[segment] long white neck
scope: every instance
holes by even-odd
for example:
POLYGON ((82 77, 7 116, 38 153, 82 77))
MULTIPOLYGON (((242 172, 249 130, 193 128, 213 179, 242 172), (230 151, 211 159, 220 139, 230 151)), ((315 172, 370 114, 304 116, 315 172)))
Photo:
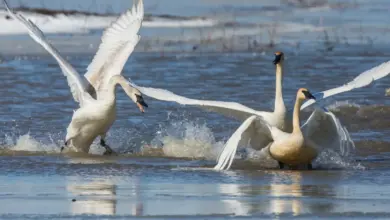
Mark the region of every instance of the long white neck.
POLYGON ((293 133, 301 132, 300 124, 300 120, 299 116, 300 112, 300 108, 302 104, 303 100, 297 96, 293 112, 293 133))
POLYGON ((135 102, 137 101, 133 99, 134 88, 129 85, 124 77, 120 75, 116 75, 112 77, 111 78, 107 87, 107 93, 105 98, 108 99, 112 99, 112 101, 115 101, 115 96, 116 98, 115 91, 116 85, 120 85, 128 96, 135 102))
POLYGON ((286 113, 286 108, 284 102, 282 94, 282 90, 283 72, 283 67, 282 63, 278 63, 276 66, 276 80, 275 95, 275 99, 274 112, 286 113))

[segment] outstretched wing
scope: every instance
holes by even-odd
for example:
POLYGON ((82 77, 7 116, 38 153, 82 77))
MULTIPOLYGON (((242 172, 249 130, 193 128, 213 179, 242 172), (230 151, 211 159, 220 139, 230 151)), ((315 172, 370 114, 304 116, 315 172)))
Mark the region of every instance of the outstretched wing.
MULTIPOLYGON (((382 78, 386 76, 390 73, 390 61, 383 63, 382 64, 364 72, 355 78, 350 82, 342 86, 313 94, 317 99, 317 101, 328 97, 331 96, 358 88, 364 87, 369 85, 370 84, 374 81, 382 78)), ((311 99, 306 102, 301 106, 301 110, 302 110, 307 107, 316 102, 316 100, 311 99)))
POLYGON ((143 1, 139 0, 136 6, 134 3, 133 7, 123 14, 104 31, 99 48, 91 63, 88 67, 85 76, 93 87, 98 91, 104 88, 104 87, 112 76, 121 74, 121 72, 128 58, 133 51, 140 39, 140 35, 138 33, 141 26, 144 15, 144 10, 143 1))
POLYGON ((237 130, 233 134, 226 143, 218 159, 217 164, 214 168, 216 170, 228 170, 233 162, 237 149, 240 143, 245 142, 251 139, 260 140, 264 142, 263 146, 260 149, 267 146, 272 140, 271 128, 262 118, 255 116, 251 116, 243 122, 237 130))
POLYGON ((5 6, 11 17, 20 22, 27 30, 29 35, 33 39, 55 58, 59 65, 64 75, 66 76, 68 84, 71 90, 73 97, 76 102, 82 103, 84 99, 89 99, 92 97, 86 92, 87 83, 85 79, 80 76, 77 72, 59 53, 48 41, 41 30, 31 21, 26 19, 25 17, 12 11, 5 0, 3 0, 5 6))
POLYGON ((311 115, 308 119, 301 127, 304 136, 316 144, 314 145, 324 148, 328 148, 340 153, 343 156, 347 156, 355 147, 354 143, 351 138, 346 128, 342 126, 340 122, 335 115, 331 112, 325 112, 321 110, 316 109, 311 115))
POLYGON ((226 116, 235 118, 239 120, 243 121, 253 115, 266 117, 271 113, 265 112, 257 111, 238 103, 232 102, 215 101, 203 100, 199 100, 187 98, 173 93, 167 90, 156 88, 144 87, 138 86, 132 82, 130 82, 131 85, 139 90, 143 94, 150 97, 154 98, 158 100, 174 102, 184 105, 190 105, 199 106, 206 109, 210 111, 217 112, 226 116))

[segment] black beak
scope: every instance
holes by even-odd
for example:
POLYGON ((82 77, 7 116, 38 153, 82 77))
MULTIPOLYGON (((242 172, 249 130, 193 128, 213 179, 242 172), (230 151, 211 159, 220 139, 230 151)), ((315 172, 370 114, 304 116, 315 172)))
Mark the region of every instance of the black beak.
POLYGON ((145 102, 142 96, 140 95, 135 94, 137 100, 137 104, 138 103, 143 106, 145 107, 149 107, 148 106, 145 102))
POLYGON ((316 100, 316 98, 308 91, 302 91, 306 98, 307 99, 312 99, 316 100))
POLYGON ((274 65, 278 64, 281 60, 282 55, 280 53, 279 55, 275 55, 275 59, 273 61, 274 65))

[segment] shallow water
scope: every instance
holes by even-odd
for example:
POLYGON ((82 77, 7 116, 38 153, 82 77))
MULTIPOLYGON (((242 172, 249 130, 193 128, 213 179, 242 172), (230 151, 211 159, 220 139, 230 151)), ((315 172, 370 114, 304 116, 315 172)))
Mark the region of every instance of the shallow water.
MULTIPOLYGON (((336 155, 326 154, 314 163, 315 171, 283 171, 260 168, 255 164, 238 160, 232 171, 218 172, 210 170, 223 144, 239 125, 239 122, 195 108, 162 102, 144 97, 150 108, 143 114, 139 113, 135 105, 125 97, 123 92, 118 87, 118 119, 110 131, 107 142, 121 154, 117 157, 57 155, 65 134, 65 129, 70 120, 75 105, 59 69, 52 58, 39 54, 34 56, 5 56, 0 68, 0 94, 0 113, 2 151, 0 173, 1 182, 0 213, 1 218, 92 218, 98 216, 109 218, 127 218, 133 216, 148 216, 152 218, 182 218, 186 217, 223 219, 228 216, 238 216, 250 218, 289 217, 314 218, 389 217, 388 207, 390 198, 386 184, 390 179, 387 115, 390 109, 388 100, 384 93, 389 81, 387 77, 370 87, 343 94, 320 103, 333 111, 350 132, 356 144, 356 152, 347 158, 340 158, 336 155), (165 151, 157 153, 142 153, 142 146, 149 145, 160 147, 163 142, 165 151), (160 156, 163 152, 174 152, 170 157, 160 156), (189 157, 193 159, 181 159, 173 157, 189 157)), ((195 98, 236 101, 257 109, 271 109, 274 92, 274 69, 271 52, 263 54, 242 53, 226 54, 166 54, 136 53, 126 65, 124 74, 140 85, 166 88, 176 93, 195 98)), ((290 107, 297 88, 305 86, 314 92, 340 85, 367 69, 389 59, 389 55, 376 56, 368 55, 364 52, 352 53, 347 50, 330 53, 286 53, 286 72, 284 82, 285 103, 290 107)), ((70 62, 82 73, 92 56, 86 55, 69 55, 70 62)), ((99 148, 94 145, 93 152, 99 152, 99 148)), ((310 109, 303 114, 308 117, 310 109)))
MULTIPOLYGON (((147 219, 221 219, 232 217, 247 219, 292 218, 309 219, 389 218, 390 190, 387 184, 390 180, 389 116, 390 100, 385 94, 390 81, 388 76, 366 88, 362 88, 327 99, 317 104, 331 110, 349 130, 357 148, 346 157, 341 157, 338 152, 324 151, 314 163, 314 171, 285 170, 281 171, 250 154, 248 159, 235 160, 231 171, 217 172, 211 169, 224 143, 240 124, 240 122, 196 108, 144 98, 149 107, 143 115, 121 89, 117 89, 118 118, 108 134, 107 143, 120 155, 111 157, 101 156, 102 150, 96 143, 92 146, 91 155, 63 155, 59 154, 72 113, 77 106, 73 101, 66 82, 56 62, 25 36, 1 37, 0 90, 0 198, 0 219, 93 219, 97 217, 109 219, 125 219, 142 216, 147 219)), ((291 109, 297 88, 304 87, 317 92, 347 83, 360 73, 390 59, 389 46, 380 43, 387 34, 379 34, 387 20, 383 16, 389 14, 384 10, 380 10, 383 0, 374 1, 370 4, 364 1, 353 1, 359 4, 358 9, 351 9, 351 0, 341 12, 334 0, 324 6, 306 8, 264 1, 246 1, 242 4, 226 0, 224 10, 218 11, 220 1, 202 1, 195 5, 190 2, 179 4, 168 4, 153 8, 154 1, 147 6, 151 13, 206 16, 220 21, 233 15, 240 24, 273 22, 273 10, 286 13, 281 22, 296 27, 289 23, 293 17, 295 24, 318 25, 318 16, 323 16, 323 25, 330 29, 348 27, 344 34, 359 38, 357 27, 359 23, 377 40, 373 45, 361 39, 358 44, 339 43, 334 49, 326 49, 315 30, 305 32, 298 28, 291 32, 280 35, 280 43, 274 48, 264 48, 250 52, 219 53, 215 42, 204 45, 194 52, 136 52, 126 64, 123 74, 139 85, 161 88, 192 98, 213 100, 234 101, 259 110, 269 110, 273 108, 275 78, 273 61, 273 51, 282 50, 287 55, 283 90, 286 104, 291 109), (362 22, 355 16, 364 14, 370 15, 362 22), (298 40, 306 43, 299 46, 287 43, 298 40)), ((84 73, 98 42, 99 32, 79 36, 55 35, 50 37, 80 73, 84 73)), ((148 28, 142 32, 148 41, 157 33, 170 39, 179 29, 164 30, 148 28)), ((313 108, 303 111, 303 119, 307 119, 313 108)), ((144 51, 145 37, 136 50, 144 51)), ((194 42, 187 42, 185 48, 192 48, 194 42)), ((198 30, 194 29, 186 34, 191 36, 198 30)))

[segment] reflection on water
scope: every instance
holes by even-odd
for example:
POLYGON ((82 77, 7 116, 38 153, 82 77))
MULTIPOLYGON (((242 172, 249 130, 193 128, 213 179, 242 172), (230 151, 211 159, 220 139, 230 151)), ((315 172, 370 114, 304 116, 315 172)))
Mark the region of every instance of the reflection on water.
POLYGON ((292 182, 291 184, 270 184, 270 196, 274 198, 270 202, 270 212, 275 214, 292 213, 294 215, 298 215, 302 213, 303 204, 301 200, 303 195, 302 184, 302 177, 300 172, 294 172, 296 173, 291 173, 290 177, 292 182))
POLYGON ((107 215, 116 215, 116 186, 108 181, 107 182, 103 182, 77 183, 77 181, 72 181, 72 183, 67 186, 67 190, 75 197, 76 201, 71 204, 70 208, 72 214, 84 214, 107 215))
MULTIPOLYGON (((73 214, 114 215, 129 215, 133 216, 154 215, 195 215, 199 214, 206 215, 222 214, 244 216, 256 214, 278 215, 289 214, 296 216, 304 214, 334 212, 334 204, 331 199, 339 196, 332 186, 327 184, 310 185, 306 182, 311 179, 304 172, 292 171, 273 171, 265 175, 269 181, 259 184, 237 184, 233 183, 225 184, 154 184, 136 177, 128 179, 93 178, 89 177, 85 180, 81 177, 73 177, 68 179, 67 191, 76 201, 71 203, 69 211, 73 214)), ((236 178, 230 176, 232 182, 236 178)), ((333 177, 329 175, 328 179, 333 177)))
MULTIPOLYGON (((67 191, 77 200, 71 203, 70 212, 74 215, 84 214, 103 215, 117 215, 118 197, 125 195, 118 195, 117 190, 117 186, 111 180, 98 178, 88 182, 84 182, 71 177, 70 182, 67 186, 67 191)), ((135 216, 139 216, 143 215, 143 204, 140 200, 139 181, 136 177, 132 183, 133 187, 134 186, 129 195, 131 201, 127 204, 127 199, 122 200, 122 208, 125 207, 125 213, 135 216)))
POLYGON ((308 178, 303 172, 295 171, 275 171, 269 173, 271 177, 268 185, 236 185, 237 191, 234 195, 245 198, 249 196, 250 200, 235 200, 235 202, 241 204, 235 206, 247 207, 245 212, 252 214, 258 213, 274 215, 289 214, 296 216, 303 214, 330 212, 333 212, 334 204, 331 199, 338 196, 332 185, 327 184, 311 185, 307 183, 304 177, 308 178))

